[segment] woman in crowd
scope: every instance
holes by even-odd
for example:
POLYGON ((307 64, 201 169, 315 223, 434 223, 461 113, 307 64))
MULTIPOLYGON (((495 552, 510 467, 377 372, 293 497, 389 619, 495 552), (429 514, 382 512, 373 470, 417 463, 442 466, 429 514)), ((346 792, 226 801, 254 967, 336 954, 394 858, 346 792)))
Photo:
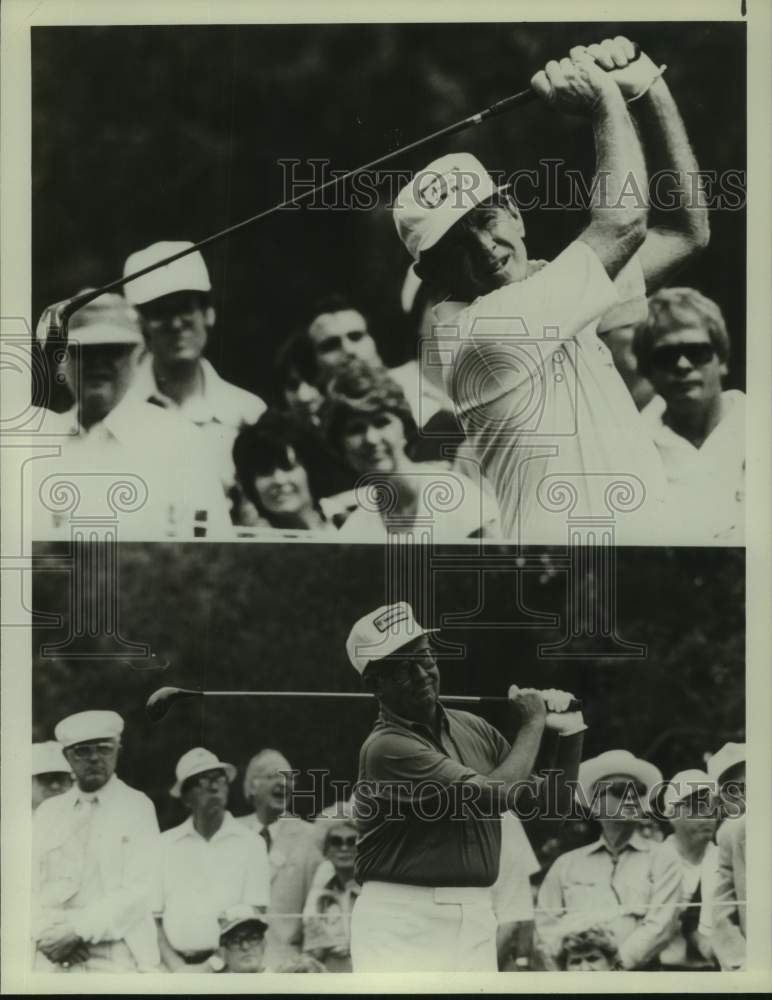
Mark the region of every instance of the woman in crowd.
POLYGON ((471 479, 436 462, 416 462, 413 457, 419 433, 404 393, 384 369, 375 369, 353 360, 338 373, 328 387, 325 423, 329 443, 360 477, 357 486, 357 507, 344 523, 340 533, 341 540, 382 541, 395 534, 419 541, 430 533, 434 542, 450 542, 472 537, 495 537, 499 534, 496 519, 485 512, 480 491, 471 479))
POLYGON ((303 951, 322 962, 328 972, 352 972, 350 952, 350 925, 351 911, 361 889, 354 879, 354 862, 357 834, 349 804, 322 813, 314 822, 320 826, 324 858, 315 875, 304 907, 303 918, 303 951))
MULTIPOLYGON (((238 483, 246 499, 256 510, 259 520, 255 526, 287 530, 306 530, 320 532, 336 531, 337 498, 327 501, 322 500, 330 484, 329 468, 324 455, 319 453, 314 435, 293 417, 276 410, 268 410, 256 423, 241 430, 234 443, 233 454, 238 483)), ((345 507, 345 498, 339 502, 345 507)))

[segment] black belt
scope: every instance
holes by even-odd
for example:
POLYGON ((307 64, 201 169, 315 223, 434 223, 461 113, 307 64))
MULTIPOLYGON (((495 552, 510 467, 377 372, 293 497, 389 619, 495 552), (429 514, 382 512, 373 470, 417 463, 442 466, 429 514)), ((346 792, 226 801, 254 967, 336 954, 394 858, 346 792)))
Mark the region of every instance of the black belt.
POLYGON ((212 950, 202 950, 204 951, 186 952, 181 953, 182 958, 186 964, 197 964, 206 961, 215 952, 212 950))

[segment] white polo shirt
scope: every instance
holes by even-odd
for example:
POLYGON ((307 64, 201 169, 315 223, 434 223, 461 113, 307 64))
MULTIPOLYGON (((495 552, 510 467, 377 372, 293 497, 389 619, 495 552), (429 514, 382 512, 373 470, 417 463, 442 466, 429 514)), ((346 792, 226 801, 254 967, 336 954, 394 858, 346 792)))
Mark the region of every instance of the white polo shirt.
MULTIPOLYGON (((469 305, 447 302, 436 308, 435 340, 446 364, 447 387, 471 445, 495 491, 501 511, 503 536, 522 543, 567 544, 569 518, 591 525, 592 519, 615 520, 614 543, 651 543, 656 540, 657 509, 661 509, 665 486, 661 462, 609 351, 597 334, 598 322, 610 308, 630 303, 623 321, 630 322, 645 314, 645 286, 639 262, 634 257, 613 282, 590 246, 577 239, 552 262, 538 267, 524 280, 493 291, 469 305)), ((601 528, 594 542, 613 541, 601 528)))
POLYGON ((226 908, 237 903, 247 903, 257 907, 268 907, 270 896, 270 874, 265 843, 226 811, 222 826, 209 841, 194 829, 192 818, 161 835, 159 880, 154 909, 157 916, 162 916, 164 930, 173 948, 180 952, 193 952, 217 949, 219 941, 218 915, 226 908))
POLYGON ((745 424, 746 410, 744 393, 738 390, 727 390, 721 394, 721 420, 699 448, 664 424, 665 401, 657 395, 642 411, 642 416, 662 459, 667 479, 667 530, 677 544, 743 544, 745 523, 745 424))

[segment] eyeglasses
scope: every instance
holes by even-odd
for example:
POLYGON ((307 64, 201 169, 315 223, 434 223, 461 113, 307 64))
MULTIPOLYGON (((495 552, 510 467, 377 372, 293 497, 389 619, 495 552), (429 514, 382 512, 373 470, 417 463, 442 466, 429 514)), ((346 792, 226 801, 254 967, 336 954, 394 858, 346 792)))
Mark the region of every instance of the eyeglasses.
POLYGON ((645 787, 637 782, 629 781, 615 781, 604 785, 601 783, 600 791, 601 795, 610 794, 619 799, 631 798, 635 796, 642 799, 646 793, 645 787))
POLYGON ((219 787, 226 785, 228 783, 226 774, 222 771, 209 771, 191 777, 186 783, 193 788, 203 788, 215 785, 219 787))
POLYGON ((679 345, 665 346, 654 348, 651 355, 651 361, 654 368, 663 371, 671 371, 675 369, 683 356, 694 367, 701 367, 709 363, 716 356, 716 349, 712 343, 687 343, 679 345))
POLYGON ((225 943, 227 947, 238 948, 242 950, 247 950, 263 942, 264 936, 264 932, 260 930, 258 931, 250 931, 239 934, 233 933, 227 937, 225 943))
POLYGON ((76 745, 68 748, 68 752, 72 754, 76 759, 82 761, 90 759, 94 755, 107 759, 116 749, 116 744, 111 742, 100 742, 98 743, 92 743, 76 745))
POLYGON ((336 848, 352 848, 356 846, 357 836, 354 834, 347 836, 337 835, 333 834, 328 837, 327 842, 328 846, 336 848))

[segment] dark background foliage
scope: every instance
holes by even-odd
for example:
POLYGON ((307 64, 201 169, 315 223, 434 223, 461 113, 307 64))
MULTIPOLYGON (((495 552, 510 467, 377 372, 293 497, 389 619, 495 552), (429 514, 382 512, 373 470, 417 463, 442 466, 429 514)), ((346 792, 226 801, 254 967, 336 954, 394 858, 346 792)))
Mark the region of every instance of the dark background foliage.
MULTIPOLYGON (((177 758, 194 745, 205 745, 242 768, 256 749, 279 747, 299 771, 328 768, 331 779, 355 781, 358 749, 376 716, 371 701, 220 699, 180 701, 158 725, 148 719, 143 708, 148 695, 161 685, 231 689, 359 691, 359 680, 345 657, 344 642, 353 620, 387 600, 411 599, 425 623, 443 624, 442 688, 447 693, 505 694, 509 684, 566 688, 583 699, 587 721, 586 757, 617 746, 650 758, 670 777, 678 769, 703 766, 704 751, 714 752, 725 740, 742 738, 744 719, 744 552, 736 549, 616 549, 606 554, 615 560, 618 639, 647 646, 644 658, 625 658, 598 637, 575 637, 555 659, 539 653, 540 645, 559 643, 568 630, 566 607, 597 604, 607 573, 587 560, 579 584, 569 591, 567 559, 557 550, 529 553, 518 561, 512 550, 489 549, 484 575, 470 558, 470 550, 423 550, 432 583, 429 593, 417 590, 416 551, 401 547, 390 555, 382 547, 297 544, 121 544, 114 578, 103 546, 91 546, 85 593, 74 603, 75 575, 67 546, 36 546, 33 592, 33 733, 36 740, 52 738, 54 724, 68 713, 89 708, 114 708, 126 718, 122 776, 154 797, 164 826, 181 819, 168 795, 177 758), (91 609, 115 592, 119 639, 110 635, 100 611, 80 623, 73 620, 70 608, 91 609), (151 670, 147 659, 134 658, 124 642, 146 643, 168 670, 151 670), (43 650, 70 637, 69 650, 43 650)), ((505 706, 489 706, 480 711, 510 737, 513 731, 505 706)), ((329 787, 299 806, 311 814, 336 796, 329 787)), ((231 802, 235 812, 247 811, 238 785, 231 802)))
MULTIPOLYGON (((351 169, 399 145, 462 118, 523 87, 548 59, 566 54, 571 46, 624 32, 668 67, 667 80, 680 106, 703 170, 745 170, 745 25, 741 23, 648 23, 634 24, 411 24, 158 27, 36 27, 32 31, 33 318, 49 303, 119 276, 127 254, 158 239, 200 239, 285 198, 285 175, 277 160, 322 158, 338 169, 351 169)), ((380 207, 369 211, 288 210, 205 251, 213 281, 218 324, 208 353, 226 377, 271 398, 270 359, 278 344, 316 296, 334 289, 350 291, 367 311, 388 363, 404 361, 408 343, 399 311, 399 293, 408 259, 394 232, 384 190, 380 207)), ((452 148, 475 152, 492 171, 535 168, 541 159, 560 158, 590 174, 593 158, 588 124, 550 112, 537 104, 393 162, 393 168, 414 170, 452 148)), ((743 387, 745 355, 745 211, 712 211, 712 243, 704 255, 676 279, 710 294, 724 309, 735 350, 731 385, 743 387)), ((534 257, 553 257, 584 225, 581 211, 527 211, 529 250, 534 257)))

